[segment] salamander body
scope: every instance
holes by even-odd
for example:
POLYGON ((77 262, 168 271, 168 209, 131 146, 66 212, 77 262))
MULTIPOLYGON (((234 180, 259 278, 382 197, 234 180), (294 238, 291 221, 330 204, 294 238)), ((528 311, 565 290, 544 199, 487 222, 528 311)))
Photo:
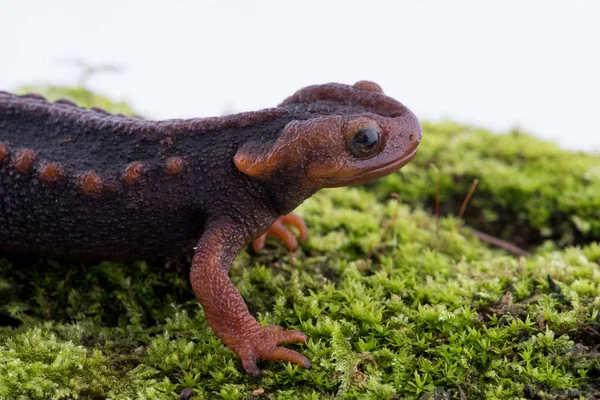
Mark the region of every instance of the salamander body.
POLYGON ((229 266, 240 248, 253 241, 256 249, 262 248, 266 234, 276 235, 292 250, 297 247, 296 239, 283 225, 294 225, 299 228, 301 241, 307 237, 304 221, 290 212, 319 189, 365 182, 397 170, 414 156, 421 138, 421 127, 415 115, 398 102, 384 95, 380 87, 372 82, 361 81, 353 85, 329 84, 312 86, 300 90, 275 108, 214 118, 153 121, 108 114, 99 109, 85 110, 68 101, 48 102, 36 95, 17 96, 0 91, 0 254, 23 254, 69 260, 112 260, 161 259, 182 255, 193 255, 191 280, 194 291, 203 307, 209 324, 224 343, 240 356, 244 368, 250 375, 259 375, 256 359, 288 360, 308 368, 309 361, 298 353, 278 346, 285 343, 306 341, 305 334, 272 326, 262 328, 249 313, 243 300, 227 276, 229 266))

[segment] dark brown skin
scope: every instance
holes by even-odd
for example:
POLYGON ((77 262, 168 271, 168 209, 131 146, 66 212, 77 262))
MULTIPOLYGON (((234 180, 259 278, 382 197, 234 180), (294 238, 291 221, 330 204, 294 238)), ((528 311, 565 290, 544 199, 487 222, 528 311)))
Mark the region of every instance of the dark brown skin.
POLYGON ((284 225, 294 225, 300 230, 300 241, 306 240, 307 230, 303 220, 290 212, 319 189, 362 183, 396 171, 414 156, 421 138, 421 128, 416 116, 400 103, 384 95, 380 87, 373 82, 361 81, 352 86, 337 84, 316 85, 302 89, 275 108, 216 118, 181 120, 152 121, 109 115, 100 110, 83 110, 67 102, 49 103, 35 95, 17 97, 0 91, 0 254, 23 254, 70 260, 151 260, 194 254, 190 276, 193 289, 204 310, 209 326, 238 355, 247 374, 258 376, 257 359, 290 361, 308 369, 310 362, 299 353, 279 346, 286 343, 307 342, 306 334, 276 326, 261 327, 248 310, 241 296, 228 278, 228 270, 239 249, 253 241, 255 249, 262 249, 267 233, 280 238, 291 251, 298 247, 297 240, 284 225))

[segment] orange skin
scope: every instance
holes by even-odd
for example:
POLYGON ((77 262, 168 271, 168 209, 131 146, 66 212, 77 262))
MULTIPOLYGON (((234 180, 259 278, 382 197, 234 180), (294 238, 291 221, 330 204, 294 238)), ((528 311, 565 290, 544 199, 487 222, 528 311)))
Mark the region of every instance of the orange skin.
MULTIPOLYGON (((258 143, 249 143, 238 151, 234 159, 237 170, 250 177, 267 182, 289 181, 287 185, 293 184, 298 192, 311 194, 320 188, 344 186, 363 183, 394 172, 414 158, 421 139, 421 127, 415 116, 401 105, 398 110, 386 110, 391 116, 364 113, 360 115, 334 115, 289 122, 277 140, 267 146, 258 143), (379 133, 377 143, 367 148, 365 154, 355 155, 350 149, 357 132, 366 129, 379 133)), ((198 299, 203 306, 209 325, 228 347, 240 356, 244 370, 250 375, 258 376, 260 371, 256 363, 258 359, 289 361, 305 368, 310 368, 310 361, 300 353, 278 346, 289 343, 306 343, 308 337, 301 332, 276 326, 261 327, 248 311, 246 304, 227 276, 228 268, 239 248, 247 242, 233 221, 223 220, 210 225, 197 246, 191 273, 191 281, 198 299)), ((297 241, 285 225, 293 225, 299 230, 301 243, 307 239, 306 223, 295 214, 288 214, 281 217, 252 243, 255 250, 263 249, 266 235, 277 236, 291 252, 298 247, 297 241)), ((372 82, 362 81, 354 85, 354 92, 338 94, 307 88, 283 102, 314 101, 337 95, 361 96, 364 91, 373 93, 366 95, 384 97, 381 88, 372 82)))
POLYGON ((299 232, 299 241, 304 244, 308 239, 308 231, 306 223, 301 217, 294 213, 290 213, 281 217, 262 235, 256 239, 254 241, 252 246, 255 251, 259 251, 264 248, 267 236, 273 236, 280 240, 290 252, 297 250, 298 246, 298 242, 293 233, 285 227, 288 225, 294 226, 299 232))

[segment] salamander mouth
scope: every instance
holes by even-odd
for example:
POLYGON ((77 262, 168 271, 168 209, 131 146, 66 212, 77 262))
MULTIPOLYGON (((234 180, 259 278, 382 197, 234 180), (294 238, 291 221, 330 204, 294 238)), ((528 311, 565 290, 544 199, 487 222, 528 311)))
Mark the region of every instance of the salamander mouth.
POLYGON ((417 153, 419 143, 417 142, 412 145, 408 152, 404 154, 401 158, 392 161, 379 167, 365 172, 356 177, 356 181, 351 182, 354 184, 361 184, 385 176, 394 172, 410 162, 417 153))
POLYGON ((318 185, 321 187, 339 187, 357 184, 362 184, 367 182, 384 176, 393 173, 411 161, 412 159, 417 153, 419 142, 415 142, 400 158, 392 160, 382 165, 380 165, 372 169, 367 169, 355 171, 349 176, 345 177, 333 174, 327 177, 310 179, 313 183, 318 185))

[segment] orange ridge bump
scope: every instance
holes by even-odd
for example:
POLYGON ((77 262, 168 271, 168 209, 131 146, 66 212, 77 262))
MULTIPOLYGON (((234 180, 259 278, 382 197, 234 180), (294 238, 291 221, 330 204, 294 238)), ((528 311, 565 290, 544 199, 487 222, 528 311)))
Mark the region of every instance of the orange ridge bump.
POLYGON ((99 174, 94 171, 89 171, 91 172, 84 173, 80 175, 78 181, 78 185, 82 192, 87 195, 91 196, 100 194, 103 188, 103 181, 99 174))
POLYGON ((381 87, 381 86, 374 82, 366 80, 362 80, 357 82, 352 86, 355 88, 360 90, 376 92, 380 93, 384 93, 382 88, 381 87))
POLYGON ((0 162, 5 160, 8 156, 9 154, 8 145, 7 147, 6 143, 0 143, 0 162))
POLYGON ((130 163, 126 166, 125 171, 122 177, 122 181, 127 184, 132 184, 140 181, 143 175, 144 171, 144 164, 139 161, 135 161, 130 163))
POLYGON ((245 151, 238 151, 234 157, 234 164, 239 171, 249 176, 256 177, 268 178, 277 165, 279 160, 276 156, 271 156, 271 158, 267 160, 262 159, 254 153, 245 151))
POLYGON ((62 167, 56 163, 46 162, 41 165, 38 171, 40 180, 47 184, 53 184, 57 182, 63 175, 62 167))
POLYGON ((183 159, 180 157, 170 157, 166 160, 165 171, 168 175, 177 175, 183 172, 185 163, 183 159))
POLYGON ((14 161, 14 165, 17 171, 24 174, 28 172, 32 167, 36 157, 36 153, 31 149, 22 149, 16 156, 14 161))

